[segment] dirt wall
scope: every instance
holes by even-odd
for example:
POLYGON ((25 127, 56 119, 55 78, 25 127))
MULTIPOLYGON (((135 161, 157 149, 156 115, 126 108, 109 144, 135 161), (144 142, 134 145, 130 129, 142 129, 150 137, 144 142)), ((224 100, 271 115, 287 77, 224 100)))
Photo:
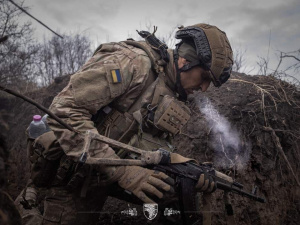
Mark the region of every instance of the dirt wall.
MULTIPOLYGON (((175 139, 177 149, 176 152, 188 157, 194 158, 200 162, 209 161, 214 162, 216 169, 231 176, 244 185, 246 190, 250 191, 254 186, 258 186, 258 194, 268 201, 264 204, 255 202, 244 197, 234 195, 230 196, 237 224, 297 224, 300 219, 300 175, 300 140, 300 92, 293 86, 269 76, 248 76, 244 74, 234 73, 230 80, 220 88, 211 88, 208 92, 194 95, 189 98, 192 117, 185 128, 175 139), (200 110, 208 105, 207 111, 200 110), (210 117, 211 112, 217 113, 210 117)), ((11 156, 8 191, 14 198, 25 185, 28 174, 28 165, 26 161, 26 145, 24 132, 34 114, 44 114, 32 106, 21 100, 10 96, 0 98, 0 110, 2 117, 9 126, 7 141, 11 156)), ((120 212, 128 207, 127 203, 109 198, 100 219, 106 224, 113 224, 120 221, 124 224, 138 224, 149 221, 139 212, 139 216, 135 218, 128 216, 120 217, 120 212)), ((37 92, 28 93, 26 94, 48 108, 53 98, 68 83, 68 75, 48 87, 37 92)), ((226 224, 223 196, 223 192, 218 190, 212 195, 213 218, 213 224, 226 224)), ((160 224, 159 220, 153 220, 151 224, 160 224)))

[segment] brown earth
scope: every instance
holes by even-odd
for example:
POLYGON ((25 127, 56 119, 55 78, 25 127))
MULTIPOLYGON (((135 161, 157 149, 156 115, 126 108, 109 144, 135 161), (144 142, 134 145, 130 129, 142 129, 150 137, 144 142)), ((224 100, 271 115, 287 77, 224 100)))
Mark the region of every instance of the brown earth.
MULTIPOLYGON (((195 158, 200 162, 207 161, 213 161, 216 169, 231 176, 244 185, 245 190, 250 191, 254 185, 258 187, 258 195, 264 197, 267 202, 262 204, 238 195, 230 195, 231 200, 237 224, 298 224, 300 220, 300 148, 300 91, 295 87, 270 76, 248 76, 244 74, 234 73, 231 79, 221 89, 213 88, 205 93, 192 96, 189 100, 193 115, 182 133, 175 138, 177 148, 176 152, 188 157, 195 158), (218 119, 206 119, 214 109, 209 107, 208 115, 198 108, 207 105, 207 97, 216 110, 218 119), (227 128, 216 129, 217 124, 225 124, 227 128)), ((11 155, 10 170, 8 180, 8 192, 15 198, 25 185, 28 177, 28 164, 26 160, 26 144, 24 132, 34 114, 45 114, 34 107, 20 99, 5 95, 0 95, 0 110, 2 118, 10 126, 6 138, 11 155)), ((142 208, 113 198, 109 198, 101 214, 101 224, 164 224, 157 218, 152 221, 147 220, 142 213, 142 208), (128 205, 131 208, 136 207, 138 211, 138 217, 121 215, 121 211, 128 209, 128 205)), ((67 84, 69 76, 58 79, 53 85, 36 92, 27 93, 27 95, 48 108, 54 96, 67 84)), ((224 208, 223 191, 218 190, 212 194, 213 224, 226 224, 227 219, 224 208)))

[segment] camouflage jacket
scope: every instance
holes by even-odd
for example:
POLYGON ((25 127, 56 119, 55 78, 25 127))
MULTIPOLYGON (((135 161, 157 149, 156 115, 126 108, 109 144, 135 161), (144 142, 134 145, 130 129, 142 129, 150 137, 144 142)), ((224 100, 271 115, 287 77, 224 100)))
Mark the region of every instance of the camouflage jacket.
MULTIPOLYGON (((150 59, 146 52, 139 48, 134 47, 123 42, 111 43, 101 45, 93 56, 76 74, 72 75, 69 83, 54 99, 50 107, 51 111, 64 121, 80 131, 92 130, 97 133, 96 124, 91 119, 98 111, 108 105, 113 105, 113 108, 127 115, 120 123, 132 120, 138 120, 134 115, 141 111, 145 110, 144 106, 152 102, 157 83, 157 75, 154 74, 150 59)), ((77 135, 58 124, 55 120, 48 118, 48 123, 55 135, 66 155, 77 158, 82 154, 83 148, 83 136, 77 135)), ((92 140, 89 151, 91 157, 100 158, 117 158, 115 151, 106 144, 92 140)), ((172 52, 170 51, 171 58, 170 62, 165 67, 166 80, 168 84, 159 93, 159 97, 167 94, 174 96, 175 76, 173 65, 172 52)), ((153 141, 148 140, 150 144, 153 141)))

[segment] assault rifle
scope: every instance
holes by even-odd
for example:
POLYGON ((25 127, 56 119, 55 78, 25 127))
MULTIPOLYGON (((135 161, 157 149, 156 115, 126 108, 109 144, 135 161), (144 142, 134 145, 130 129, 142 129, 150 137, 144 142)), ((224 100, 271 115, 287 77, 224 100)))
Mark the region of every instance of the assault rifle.
POLYGON ((235 181, 230 177, 214 169, 212 164, 204 164, 198 165, 194 163, 190 162, 175 164, 163 165, 153 165, 151 169, 160 171, 165 173, 174 179, 175 179, 176 192, 178 193, 179 201, 179 205, 182 219, 184 224, 190 224, 194 223, 197 219, 196 208, 196 192, 195 187, 199 179, 200 175, 204 172, 208 174, 213 177, 216 183, 216 188, 222 190, 226 192, 231 192, 248 198, 262 203, 266 202, 264 198, 258 197, 256 194, 256 186, 251 194, 243 190, 243 185, 235 181))
POLYGON ((256 188, 250 193, 243 190, 243 185, 235 181, 229 176, 214 169, 212 164, 202 164, 198 165, 194 163, 186 158, 183 160, 179 159, 178 163, 171 163, 171 153, 163 149, 159 149, 151 152, 136 148, 100 135, 87 132, 85 138, 85 144, 82 156, 79 160, 79 162, 93 164, 120 165, 137 165, 164 172, 175 180, 175 186, 179 199, 179 204, 182 218, 184 224, 191 224, 195 222, 197 214, 193 213, 196 212, 196 191, 195 187, 199 179, 201 174, 206 173, 213 177, 216 183, 216 188, 227 192, 231 192, 265 204, 265 199, 261 198, 256 195, 256 188), (89 144, 92 138, 108 144, 111 146, 123 149, 138 154, 140 159, 98 159, 96 160, 88 156, 89 144))

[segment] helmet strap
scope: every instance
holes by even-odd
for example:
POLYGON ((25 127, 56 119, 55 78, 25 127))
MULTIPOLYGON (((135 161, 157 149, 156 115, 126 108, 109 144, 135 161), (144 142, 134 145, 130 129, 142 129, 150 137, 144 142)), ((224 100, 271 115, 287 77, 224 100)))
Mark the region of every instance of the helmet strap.
POLYGON ((191 62, 187 64, 186 64, 181 68, 179 70, 180 74, 182 72, 185 72, 191 69, 196 66, 200 66, 202 64, 200 62, 194 61, 195 62, 191 62))
POLYGON ((181 82, 180 73, 182 72, 178 67, 178 61, 179 57, 178 52, 178 48, 180 44, 181 43, 177 44, 174 50, 173 49, 173 54, 174 62, 176 70, 176 82, 175 89, 176 91, 179 95, 179 100, 186 101, 187 99, 187 95, 183 87, 182 86, 181 82))

